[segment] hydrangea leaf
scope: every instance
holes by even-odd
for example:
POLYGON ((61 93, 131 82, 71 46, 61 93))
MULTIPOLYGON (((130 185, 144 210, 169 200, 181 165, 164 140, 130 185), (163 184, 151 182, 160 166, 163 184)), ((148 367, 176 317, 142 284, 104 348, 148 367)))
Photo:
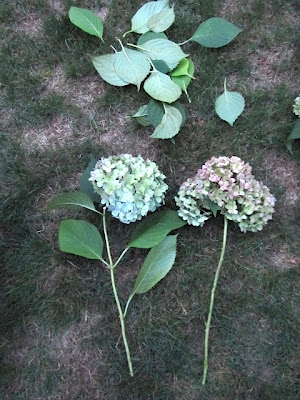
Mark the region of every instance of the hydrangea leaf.
POLYGON ((163 73, 167 73, 171 71, 170 67, 163 61, 161 60, 152 60, 152 62, 155 68, 159 71, 163 73))
POLYGON ((187 58, 183 58, 179 63, 175 69, 171 71, 171 74, 169 74, 173 77, 185 75, 188 75, 189 73, 190 60, 187 58))
POLYGON ((172 103, 172 106, 176 108, 177 108, 177 110, 181 113, 182 119, 181 127, 183 126, 186 120, 186 115, 185 110, 181 103, 179 101, 175 101, 177 102, 172 103))
POLYGON ((155 15, 157 14, 164 9, 169 8, 168 5, 168 0, 162 0, 158 1, 151 1, 143 5, 135 14, 131 20, 131 32, 135 32, 141 34, 145 33, 145 32, 149 31, 149 28, 147 24, 150 18, 155 15))
POLYGON ((130 296, 132 298, 134 294, 139 293, 137 294, 145 293, 155 286, 161 279, 163 279, 170 270, 174 264, 176 256, 176 243, 177 235, 172 235, 164 238, 159 244, 152 248, 148 254, 140 271, 136 279, 133 291, 130 296))
POLYGON ((101 200, 99 195, 94 191, 92 183, 89 180, 91 171, 93 170, 97 161, 93 156, 90 156, 90 161, 87 167, 82 174, 80 178, 80 191, 84 193, 90 197, 93 201, 94 202, 100 203, 101 200))
POLYGON ((243 97, 240 93, 227 91, 226 86, 226 80, 225 78, 224 87, 224 93, 216 99, 215 106, 215 110, 219 117, 223 120, 227 122, 232 126, 233 124, 243 111, 245 106, 245 102, 243 97))
POLYGON ((138 46, 138 49, 142 51, 145 55, 153 61, 158 60, 165 62, 172 71, 175 68, 181 60, 187 56, 182 50, 178 44, 167 39, 153 39, 146 42, 141 46, 138 46))
POLYGON ((287 143, 286 145, 289 151, 292 151, 292 147, 294 142, 296 139, 300 139, 300 120, 297 120, 289 136, 288 135, 287 143))
MULTIPOLYGON (((159 101, 152 99, 151 99, 148 104, 147 113, 148 111, 148 119, 151 124, 155 127, 156 127, 160 124, 165 113, 165 109, 163 103, 159 101)), ((180 111, 182 117, 182 121, 181 126, 185 123, 186 119, 186 116, 185 111, 182 105, 179 101, 177 101, 171 104, 171 106, 177 108, 179 112, 180 111)))
POLYGON ((115 63, 118 56, 117 55, 118 53, 114 54, 111 54, 94 57, 92 60, 94 66, 101 77, 104 80, 110 84, 116 86, 124 86, 129 84, 129 83, 120 78, 120 77, 117 73, 115 67, 115 63))
POLYGON ((188 40, 196 42, 200 44, 205 47, 212 48, 218 48, 226 45, 230 43, 242 30, 234 25, 223 18, 213 17, 203 22, 197 29, 193 36, 188 40))
POLYGON ((151 97, 155 99, 163 102, 172 103, 176 101, 180 97, 181 93, 180 87, 173 82, 169 76, 158 71, 154 70, 144 83, 144 89, 151 97))
POLYGON ((168 139, 173 137, 178 134, 181 127, 182 121, 182 116, 179 110, 176 108, 167 104, 164 104, 165 113, 164 114, 160 124, 156 128, 154 133, 149 137, 159 139, 168 139))
POLYGON ((46 209, 49 210, 64 208, 74 208, 76 209, 81 207, 84 208, 97 212, 93 203, 93 202, 89 196, 84 193, 75 191, 76 192, 65 193, 55 196, 48 204, 46 209))
POLYGON ((215 218, 217 215, 217 211, 218 211, 222 210, 220 206, 216 203, 212 201, 208 198, 203 202, 204 207, 212 211, 212 212, 215 218))
POLYGON ((167 36, 162 32, 158 33, 152 32, 150 31, 140 36, 137 42, 137 45, 140 46, 147 42, 147 41, 155 39, 166 39, 168 40, 167 36))
POLYGON ((148 110, 147 112, 148 106, 146 105, 144 105, 139 108, 139 110, 131 117, 134 118, 140 125, 144 126, 148 126, 151 125, 151 124, 148 118, 148 110))
POLYGON ((98 15, 91 11, 86 9, 75 7, 71 7, 69 11, 69 18, 71 22, 85 32, 98 37, 103 41, 103 24, 101 19, 98 15))
POLYGON ((75 220, 65 220, 60 224, 59 231, 59 246, 61 251, 81 256, 90 259, 102 259, 103 245, 103 240, 99 232, 95 226, 85 221, 75 220))
POLYGON ((122 51, 116 54, 115 69, 120 78, 126 82, 139 86, 137 87, 139 88, 141 83, 146 77, 149 74, 151 66, 147 58, 143 53, 133 50, 126 48, 122 46, 122 51))
POLYGON ((154 15, 148 20, 147 25, 149 29, 150 30, 157 33, 162 32, 168 29, 173 23, 175 21, 174 6, 171 8, 164 9, 157 14, 154 15))
POLYGON ((158 244, 167 236, 169 232, 173 230, 178 229, 186 224, 178 215, 176 211, 170 210, 165 211, 157 212, 147 217, 139 223, 138 227, 135 231, 132 238, 127 247, 129 248, 133 247, 140 248, 152 248, 158 244))
POLYGON ((157 127, 160 123, 163 117, 164 113, 164 109, 163 104, 162 102, 151 99, 148 104, 147 110, 148 112, 148 118, 151 124, 155 127, 157 127))
POLYGON ((179 76, 177 75, 173 75, 173 71, 171 74, 171 78, 174 83, 176 83, 186 94, 188 98, 187 90, 187 86, 188 87, 194 74, 195 68, 194 69, 194 64, 192 60, 188 59, 188 64, 187 73, 179 76))

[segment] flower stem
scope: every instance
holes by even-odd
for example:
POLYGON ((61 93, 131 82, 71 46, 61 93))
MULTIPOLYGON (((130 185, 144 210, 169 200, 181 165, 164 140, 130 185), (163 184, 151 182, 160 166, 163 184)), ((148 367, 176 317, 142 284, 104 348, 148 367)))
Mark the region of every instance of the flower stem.
POLYGON ((132 365, 130 351, 127 340, 126 336, 125 323, 124 317, 118 296, 117 290, 115 284, 114 273, 114 269, 110 267, 111 276, 111 280, 115 299, 119 313, 121 327, 123 340, 126 352, 128 365, 131 378, 134 375, 132 365))
MULTIPOLYGON (((106 218, 105 214, 107 209, 103 208, 103 228, 105 239, 107 252, 109 260, 109 266, 112 286, 116 304, 118 309, 123 340, 126 352, 128 365, 131 378, 133 375, 133 371, 130 353, 130 351, 127 340, 125 326, 125 319, 124 315, 119 299, 116 286, 115 284, 114 269, 117 264, 120 260, 120 257, 115 266, 112 260, 109 241, 107 231, 106 222, 106 218)), ((126 254, 123 251, 122 255, 126 254)))
POLYGON ((202 381, 202 385, 205 385, 206 381, 207 374, 208 368, 208 347, 210 327, 213 308, 215 292, 220 272, 224 257, 225 252, 227 235, 228 220, 225 215, 224 217, 224 221, 223 240, 222 249, 217 269, 216 271, 212 289, 211 292, 211 296, 209 310, 208 318, 206 323, 205 334, 205 341, 204 364, 204 368, 202 381))

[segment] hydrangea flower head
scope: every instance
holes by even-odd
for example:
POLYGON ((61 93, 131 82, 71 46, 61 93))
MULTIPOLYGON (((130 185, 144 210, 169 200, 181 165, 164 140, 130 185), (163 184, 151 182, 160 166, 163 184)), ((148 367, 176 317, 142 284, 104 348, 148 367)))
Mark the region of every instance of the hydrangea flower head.
POLYGON ((298 116, 299 119, 300 117, 300 94, 294 101, 293 110, 294 114, 298 116))
POLYGON ((203 226, 206 220, 212 216, 211 206, 212 202, 220 211, 224 215, 230 220, 237 222, 242 232, 250 231, 254 232, 262 230, 263 226, 272 218, 272 213, 274 212, 275 198, 264 184, 256 180, 252 174, 252 170, 251 166, 243 161, 239 157, 234 156, 230 157, 213 157, 202 166, 194 177, 189 179, 181 185, 178 195, 175 199, 176 203, 179 208, 178 212, 179 216, 194 226, 203 226))
POLYGON ((123 154, 116 156, 102 157, 96 164, 94 170, 91 171, 91 175, 89 179, 92 182, 95 192, 99 194, 101 198, 101 203, 107 207, 114 217, 127 224, 139 220, 149 212, 152 212, 164 202, 165 193, 169 187, 164 182, 165 176, 159 170, 156 164, 149 160, 145 160, 140 156, 134 157, 129 154, 123 154))

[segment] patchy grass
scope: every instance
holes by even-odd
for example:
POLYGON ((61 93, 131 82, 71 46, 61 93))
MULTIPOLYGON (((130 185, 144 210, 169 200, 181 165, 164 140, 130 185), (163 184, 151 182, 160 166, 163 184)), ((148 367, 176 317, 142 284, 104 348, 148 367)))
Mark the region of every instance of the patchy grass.
MULTIPOLYGON (((176 21, 169 31, 169 37, 179 42, 188 38, 202 21, 213 16, 222 16, 244 29, 243 33, 226 48, 210 50, 189 42, 185 48, 195 62, 197 79, 192 83, 189 91, 192 103, 183 100, 187 115, 187 122, 173 144, 169 141, 156 141, 149 138, 152 129, 137 127, 129 117, 149 98, 132 87, 117 88, 109 86, 100 79, 90 61, 92 56, 111 51, 109 45, 129 27, 131 17, 140 5, 140 1, 96 0, 91 2, 63 0, 21 2, 14 0, 0 3, 0 68, 1 200, 1 249, 4 261, 1 270, 1 393, 4 400, 108 399, 119 400, 197 400, 201 399, 292 400, 299 398, 299 239, 299 144, 295 142, 293 155, 287 152, 285 142, 295 120, 292 111, 293 100, 299 93, 298 2, 277 0, 175 1, 176 21), (253 166, 254 174, 268 186, 277 198, 275 218, 261 233, 243 235, 233 224, 229 226, 228 246, 217 292, 211 332, 210 365, 207 386, 201 386, 204 339, 204 328, 211 285, 222 242, 222 217, 208 222, 203 230, 185 226, 180 232, 176 264, 167 278, 152 291, 134 298, 128 313, 127 327, 136 375, 132 380, 128 375, 125 353, 120 337, 120 328, 107 271, 95 262, 60 253, 57 244, 57 230, 61 220, 70 216, 86 219, 98 225, 98 219, 87 212, 45 212, 45 206, 54 194, 78 187, 80 175, 92 154, 96 157, 130 151, 156 161, 167 177, 169 189, 166 205, 175 209, 174 198, 180 184, 213 155, 238 155, 253 166), (246 100, 246 110, 232 128, 215 116, 213 104, 222 87, 226 75, 229 89, 241 92, 246 100), (104 31, 105 45, 83 33, 68 21, 67 12, 71 5, 91 8, 105 19, 104 31)), ((122 299, 127 297, 145 256, 144 250, 130 250, 116 272, 116 279, 122 299)), ((109 219, 109 232, 113 242, 113 257, 120 253, 134 228, 109 219)))

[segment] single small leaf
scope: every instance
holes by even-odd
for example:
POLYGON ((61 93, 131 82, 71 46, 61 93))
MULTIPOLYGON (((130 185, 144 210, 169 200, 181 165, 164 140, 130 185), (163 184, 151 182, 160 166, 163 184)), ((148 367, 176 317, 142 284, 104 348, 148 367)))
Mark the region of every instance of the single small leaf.
POLYGON ((142 34, 150 30, 147 24, 149 19, 154 15, 159 13, 162 9, 168 8, 168 0, 163 0, 159 1, 151 1, 143 5, 136 13, 131 20, 131 31, 134 32, 142 34))
POLYGON ((216 99, 215 106, 215 110, 219 117, 223 120, 227 122, 232 126, 235 121, 243 111, 245 106, 245 102, 243 96, 236 92, 231 92, 227 91, 226 86, 226 80, 225 78, 224 87, 224 93, 216 99))
POLYGON ((169 210, 157 212, 148 216, 139 223, 138 227, 135 231, 132 238, 127 247, 130 248, 134 247, 139 248, 150 248, 155 246, 158 244, 167 236, 170 231, 177 229, 185 225, 187 223, 181 219, 176 211, 169 210))
POLYGON ((196 42, 200 44, 205 47, 212 48, 218 48, 226 45, 230 43, 242 30, 234 25, 223 18, 213 17, 203 22, 197 29, 193 36, 188 40, 196 42))
POLYGON ((163 73, 167 73, 170 72, 171 69, 169 67, 164 61, 160 60, 152 60, 152 62, 155 68, 159 71, 163 73))
POLYGON ((133 115, 132 116, 139 124, 143 126, 147 126, 151 125, 151 124, 148 118, 147 114, 147 110, 148 106, 146 105, 142 105, 137 112, 133 115))
POLYGON ((158 33, 153 32, 149 31, 140 36, 137 42, 137 45, 140 46, 147 42, 147 41, 155 39, 168 39, 166 35, 163 33, 162 32, 158 33))
POLYGON ((116 86, 124 86, 130 84, 122 79, 120 77, 117 73, 115 67, 115 63, 118 56, 116 55, 119 53, 114 53, 116 54, 111 54, 95 57, 92 60, 94 66, 101 77, 104 80, 110 84, 116 86))
POLYGON ((101 201, 99 194, 95 193, 93 186, 91 181, 89 181, 91 171, 93 170, 97 161, 93 156, 90 156, 90 161, 87 167, 82 174, 80 178, 80 191, 84 193, 89 196, 92 200, 94 202, 100 203, 101 201))
POLYGON ((69 208, 76 209, 81 207, 84 208, 97 212, 93 203, 93 202, 89 196, 84 193, 80 192, 69 192, 71 193, 66 193, 55 196, 48 204, 46 208, 48 210, 58 209, 65 208, 69 208))
POLYGON ((168 139, 173 137, 178 134, 182 123, 182 116, 179 110, 176 108, 167 104, 164 104, 165 112, 162 119, 160 124, 156 128, 154 133, 149 137, 159 139, 168 139))
POLYGON ((157 100, 169 103, 173 103, 179 98, 181 94, 181 90, 178 85, 175 84, 168 75, 162 73, 156 70, 154 70, 144 83, 144 90, 153 98, 157 100))
MULTIPOLYGON (((152 99, 151 99, 148 104, 147 110, 149 123, 150 122, 154 127, 156 127, 160 124, 165 113, 165 109, 162 102, 152 99)), ((185 111, 182 105, 179 101, 177 101, 171 104, 171 106, 177 108, 179 112, 180 111, 182 117, 182 121, 181 125, 182 127, 186 120, 186 116, 185 111)))
POLYGON ((206 208, 212 211, 212 212, 215 218, 217 215, 217 211, 221 210, 221 208, 218 204, 213 202, 208 198, 207 198, 204 203, 204 208, 206 208))
POLYGON ((175 21, 174 6, 171 8, 164 9, 157 14, 154 15, 148 20, 147 25, 149 29, 150 30, 157 33, 162 32, 168 29, 173 23, 175 21))
POLYGON ((146 77, 149 74, 151 66, 147 58, 143 53, 133 50, 126 48, 122 46, 122 51, 116 54, 115 69, 120 78, 126 82, 137 85, 139 89, 141 83, 146 77))
POLYGON ((189 61, 191 61, 187 58, 183 58, 179 63, 175 69, 173 70, 172 70, 170 75, 173 77, 185 75, 189 74, 189 68, 190 64, 189 61))
POLYGON ((190 83, 195 70, 194 68, 194 64, 192 60, 188 60, 188 63, 187 74, 179 76, 175 75, 174 77, 173 73, 171 73, 171 77, 172 81, 178 85, 185 93, 190 83))
POLYGON ((148 118, 151 124, 155 127, 159 125, 162 119, 165 112, 162 102, 152 99, 151 99, 148 104, 147 109, 148 114, 148 118))
POLYGON ((151 249, 147 256, 138 276, 137 276, 133 291, 130 297, 137 293, 139 294, 147 292, 161 280, 165 277, 172 267, 175 261, 176 255, 176 243, 177 235, 172 235, 166 237, 156 246, 151 249))
POLYGON ((289 151, 292 151, 292 147, 294 142, 296 139, 300 139, 300 119, 298 119, 295 124, 289 136, 288 136, 286 145, 289 151))
POLYGON ((171 104, 171 105, 176 108, 177 108, 177 110, 181 113, 182 119, 181 127, 183 126, 186 120, 186 114, 184 108, 180 102, 178 101, 175 102, 171 104))
POLYGON ((71 22, 85 32, 98 37, 103 41, 103 23, 100 17, 92 11, 82 8, 75 7, 71 7, 69 11, 69 18, 71 22))
POLYGON ((182 50, 180 46, 176 43, 166 39, 153 39, 146 42, 142 45, 138 47, 145 55, 153 61, 157 60, 165 62, 172 71, 175 68, 181 60, 187 56, 182 50))
POLYGON ((59 229, 59 246, 61 251, 81 256, 90 259, 102 259, 103 245, 103 241, 101 236, 97 228, 93 225, 85 221, 75 220, 66 220, 61 223, 59 229))

